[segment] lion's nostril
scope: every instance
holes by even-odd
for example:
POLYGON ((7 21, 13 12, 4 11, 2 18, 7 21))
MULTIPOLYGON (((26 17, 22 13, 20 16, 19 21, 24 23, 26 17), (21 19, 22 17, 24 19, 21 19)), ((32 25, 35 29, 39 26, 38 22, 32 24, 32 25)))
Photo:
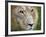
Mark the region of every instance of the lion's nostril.
POLYGON ((30 25, 32 27, 33 24, 27 24, 30 25))

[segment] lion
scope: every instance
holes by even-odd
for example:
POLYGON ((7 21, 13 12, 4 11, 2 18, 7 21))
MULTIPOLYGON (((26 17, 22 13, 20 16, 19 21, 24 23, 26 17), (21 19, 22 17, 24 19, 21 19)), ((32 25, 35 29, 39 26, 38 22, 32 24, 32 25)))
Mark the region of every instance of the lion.
POLYGON ((38 12, 35 6, 20 6, 12 5, 11 8, 11 30, 15 31, 26 30, 34 30, 35 26, 37 25, 38 17, 38 12))

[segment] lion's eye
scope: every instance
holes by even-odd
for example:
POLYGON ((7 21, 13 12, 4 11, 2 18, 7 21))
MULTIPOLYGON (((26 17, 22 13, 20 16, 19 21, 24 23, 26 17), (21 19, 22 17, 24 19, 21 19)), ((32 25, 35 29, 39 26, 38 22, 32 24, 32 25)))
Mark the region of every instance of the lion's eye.
POLYGON ((19 11, 21 13, 25 13, 23 11, 19 11))
POLYGON ((30 11, 33 12, 33 9, 30 11))

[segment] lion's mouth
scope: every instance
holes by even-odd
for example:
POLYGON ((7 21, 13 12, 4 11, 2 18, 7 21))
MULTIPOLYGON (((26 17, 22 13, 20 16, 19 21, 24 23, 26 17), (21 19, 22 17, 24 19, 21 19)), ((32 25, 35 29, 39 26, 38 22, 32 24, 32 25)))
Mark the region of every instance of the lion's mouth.
POLYGON ((28 30, 32 30, 33 25, 32 27, 32 25, 28 25, 26 29, 28 30))
POLYGON ((29 26, 28 25, 28 30, 32 30, 33 24, 28 24, 29 26))

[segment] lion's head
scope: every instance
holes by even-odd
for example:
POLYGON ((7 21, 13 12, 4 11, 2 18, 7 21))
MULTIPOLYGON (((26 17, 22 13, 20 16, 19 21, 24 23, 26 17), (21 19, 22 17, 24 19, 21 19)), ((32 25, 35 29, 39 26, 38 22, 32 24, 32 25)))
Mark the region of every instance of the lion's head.
POLYGON ((37 23, 38 17, 38 13, 36 12, 38 12, 36 8, 37 7, 27 6, 12 6, 12 12, 11 17, 14 22, 15 23, 17 24, 13 24, 13 23, 12 21, 12 26, 14 27, 12 27, 15 31, 17 27, 18 28, 20 28, 16 26, 20 26, 22 28, 20 29, 27 30, 33 30, 37 23))

